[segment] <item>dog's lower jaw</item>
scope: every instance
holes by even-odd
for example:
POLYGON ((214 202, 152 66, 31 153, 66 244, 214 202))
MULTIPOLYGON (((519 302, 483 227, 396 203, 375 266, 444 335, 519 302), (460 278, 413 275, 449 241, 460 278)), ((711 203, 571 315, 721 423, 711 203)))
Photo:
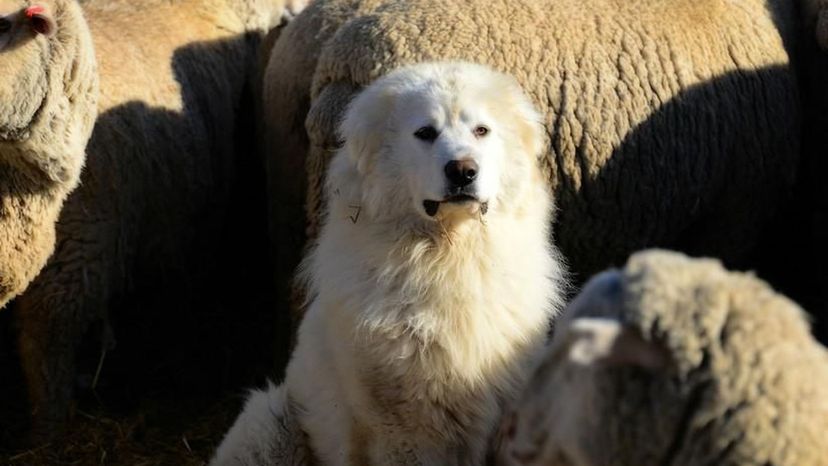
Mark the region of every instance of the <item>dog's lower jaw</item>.
POLYGON ((485 216, 489 209, 489 205, 488 201, 484 201, 470 200, 461 202, 424 200, 422 203, 424 211, 428 217, 434 218, 440 213, 444 216, 457 214, 461 214, 465 211, 471 217, 485 216))

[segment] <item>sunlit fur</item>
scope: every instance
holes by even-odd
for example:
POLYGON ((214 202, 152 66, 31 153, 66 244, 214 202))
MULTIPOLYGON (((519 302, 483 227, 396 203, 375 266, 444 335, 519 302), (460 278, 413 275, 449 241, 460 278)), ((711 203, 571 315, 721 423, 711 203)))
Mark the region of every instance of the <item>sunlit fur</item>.
POLYGON ((562 302, 562 265, 550 237, 552 201, 536 165, 542 146, 542 130, 532 105, 512 78, 471 63, 442 63, 402 68, 375 82, 353 101, 340 128, 346 145, 334 156, 327 182, 327 213, 319 240, 305 260, 301 273, 309 289, 310 306, 299 330, 298 344, 286 376, 287 395, 298 408, 300 423, 308 435, 315 455, 325 464, 480 464, 502 405, 512 399, 544 341, 550 321, 562 302), (444 157, 473 154, 480 164, 481 192, 490 205, 485 216, 477 203, 442 207, 434 218, 423 213, 422 201, 438 195, 444 157), (449 141, 429 147, 412 137, 418 126, 445 114, 438 124, 449 141), (485 142, 468 139, 461 129, 482 121, 492 129, 485 142), (450 148, 462 148, 464 154, 450 154, 450 148))
POLYGON ((0 33, 0 311, 13 298, 22 292, 40 271, 54 250, 56 223, 65 199, 79 183, 86 157, 85 148, 91 134, 96 116, 99 85, 95 53, 89 31, 77 2, 65 0, 53 0, 34 2, 27 0, 0 0, 0 16, 9 28, 0 33), (49 35, 37 33, 26 16, 25 9, 36 5, 41 7, 52 25, 49 35))

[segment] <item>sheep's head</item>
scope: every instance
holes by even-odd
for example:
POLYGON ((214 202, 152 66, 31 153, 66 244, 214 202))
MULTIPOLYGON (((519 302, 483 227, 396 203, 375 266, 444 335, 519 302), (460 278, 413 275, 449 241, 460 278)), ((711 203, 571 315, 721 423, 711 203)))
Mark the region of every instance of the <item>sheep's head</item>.
POLYGON ((96 117, 98 90, 98 77, 93 43, 80 6, 75 0, 0 0, 0 70, 0 162, 22 169, 33 176, 73 188, 84 161, 84 151, 96 117))
POLYGON ((27 5, 11 0, 3 0, 0 4, 0 51, 25 41, 38 35, 51 36, 54 32, 56 24, 51 5, 47 3, 38 3, 27 5))
POLYGON ((815 449, 814 438, 823 449, 824 425, 813 419, 828 419, 828 410, 820 397, 828 374, 828 353, 812 339, 801 309, 750 274, 726 271, 717 260, 695 259, 665 251, 648 251, 633 255, 623 270, 606 272, 591 280, 560 318, 548 353, 534 376, 513 416, 503 453, 506 464, 577 466, 594 466, 602 464, 806 464, 784 460, 815 449))
MULTIPOLYGON (((620 318, 623 305, 622 272, 608 271, 591 280, 557 323, 554 337, 547 354, 538 368, 515 411, 508 415, 505 421, 506 440, 500 453, 500 464, 519 466, 595 466, 623 458, 620 464, 659 464, 642 445, 636 457, 622 456, 616 446, 628 444, 623 439, 640 432, 633 428, 618 430, 617 419, 609 419, 615 408, 628 401, 625 397, 646 398, 654 393, 661 393, 665 387, 658 386, 666 379, 659 380, 670 364, 670 355, 661 345, 645 338, 638 329, 624 323, 620 318), (646 457, 654 461, 635 462, 646 457)), ((623 419, 629 421, 652 420, 651 414, 643 410, 623 419)), ((660 436, 654 433, 650 447, 659 444, 654 438, 660 436)), ((640 404, 621 408, 637 410, 640 404)))
POLYGON ((0 75, 0 140, 16 139, 24 137, 27 129, 45 100, 49 87, 47 70, 50 59, 50 39, 55 33, 57 26, 53 11, 54 7, 49 3, 30 3, 18 0, 0 0, 0 67, 3 71, 0 75))

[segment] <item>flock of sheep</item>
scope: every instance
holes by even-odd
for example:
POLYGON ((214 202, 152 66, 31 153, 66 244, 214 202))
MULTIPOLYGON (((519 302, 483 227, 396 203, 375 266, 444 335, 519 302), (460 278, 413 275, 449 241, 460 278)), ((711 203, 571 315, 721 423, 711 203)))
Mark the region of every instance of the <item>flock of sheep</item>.
MULTIPOLYGON (((0 306, 14 313, 19 328, 18 347, 37 430, 49 433, 64 420, 72 395, 77 350, 92 324, 108 321, 114 299, 133 291, 137 277, 184 277, 197 282, 199 274, 220 273, 209 268, 230 208, 230 190, 243 149, 237 138, 242 117, 260 111, 260 148, 268 181, 269 230, 281 313, 297 308, 303 291, 291 281, 305 244, 318 234, 326 166, 340 142, 335 131, 349 101, 366 85, 403 64, 446 59, 477 62, 514 75, 543 114, 548 140, 542 165, 555 201, 554 238, 577 282, 625 261, 636 250, 658 246, 711 257, 736 268, 757 268, 811 309, 825 339, 827 273, 821 267, 828 229, 828 193, 820 179, 828 147, 828 3, 823 0, 316 0, 307 5, 299 0, 0 0, 0 306), (250 91, 257 97, 253 106, 243 97, 250 91)), ((503 427, 503 465, 522 457, 521 464, 627 465, 659 464, 828 465, 828 352, 813 338, 803 310, 752 275, 728 272, 717 261, 690 259, 677 253, 653 251, 633 255, 622 269, 601 274, 586 285, 556 324, 548 355, 503 427)))

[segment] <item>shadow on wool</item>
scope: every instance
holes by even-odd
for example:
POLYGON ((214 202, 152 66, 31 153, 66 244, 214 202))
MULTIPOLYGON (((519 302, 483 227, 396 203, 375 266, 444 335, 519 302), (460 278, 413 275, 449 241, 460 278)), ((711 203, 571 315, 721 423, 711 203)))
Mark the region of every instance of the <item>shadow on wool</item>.
MULTIPOLYGON (((205 72, 216 57, 232 53, 257 38, 249 34, 226 40, 193 44, 178 50, 172 60, 177 82, 181 83, 183 110, 176 112, 134 101, 115 107, 100 115, 88 147, 88 159, 80 186, 65 203, 59 224, 56 254, 44 270, 67 268, 61 251, 80 250, 83 257, 119 250, 119 263, 107 270, 106 280, 84 275, 81 293, 70 312, 49 314, 44 322, 51 351, 75 356, 57 363, 52 372, 60 381, 57 388, 77 399, 71 405, 99 405, 116 413, 138 410, 148 399, 181 400, 182 405, 203 407, 238 389, 261 382, 287 361, 288 326, 282 313, 275 312, 271 288, 272 264, 268 258, 264 173, 257 145, 257 84, 249 81, 239 108, 226 108, 196 83, 219 79, 205 72), (233 141, 220 141, 227 128, 193 127, 188 114, 205 115, 197 123, 219 121, 218 112, 236 111, 233 141), (233 151, 232 161, 216 156, 193 165, 193 156, 176 158, 177 153, 214 154, 223 150, 233 151), (179 210, 171 207, 181 195, 197 200, 198 210, 179 210), (167 221, 183 248, 169 248, 157 233, 165 234, 167 221), (106 232, 104 239, 76 234, 79 226, 98 222, 94 233, 106 232), (102 210, 94 197, 107 197, 118 200, 102 210), (174 179, 176 173, 192 173, 191 183, 181 183, 174 179), (93 391, 91 385, 106 347, 106 355, 93 391), (141 183, 128 184, 131 176, 145 177, 141 183), (191 134, 209 134, 208 140, 194 139, 191 134), (101 312, 81 311, 87 303, 101 312), (179 215, 188 219, 182 229, 179 215), (147 226, 146 218, 158 223, 147 226)), ((25 292, 0 315, 0 432, 0 450, 18 448, 29 427, 26 393, 15 342, 22 322, 19 317, 27 298, 25 292)), ((57 286, 37 278, 28 291, 57 286)))

